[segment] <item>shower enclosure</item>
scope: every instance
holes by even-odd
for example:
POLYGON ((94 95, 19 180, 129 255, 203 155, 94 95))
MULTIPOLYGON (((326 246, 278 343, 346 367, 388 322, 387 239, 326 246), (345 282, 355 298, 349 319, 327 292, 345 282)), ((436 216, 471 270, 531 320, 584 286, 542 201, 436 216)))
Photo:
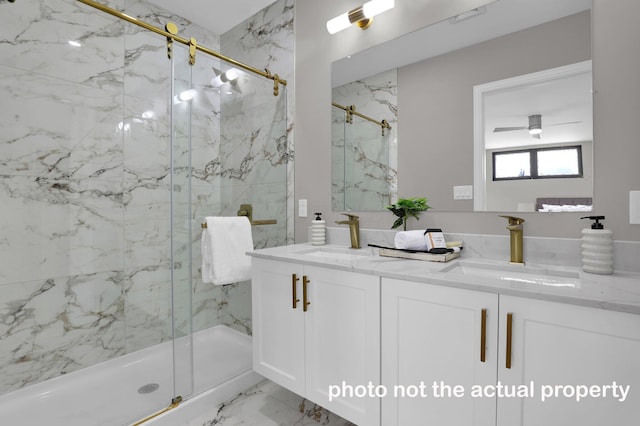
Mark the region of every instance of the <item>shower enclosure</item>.
MULTIPOLYGON (((242 376, 246 386, 250 367, 251 302, 248 282, 217 287, 200 279, 200 232, 204 216, 236 215, 241 204, 252 204, 254 219, 273 219, 277 223, 252 227, 255 248, 287 243, 287 158, 286 87, 280 85, 278 97, 273 95, 274 82, 198 51, 193 66, 190 48, 72 0, 0 2, 0 3, 0 100, 0 206, 0 394, 0 417, 12 424, 106 424, 130 424, 182 400, 189 400, 242 376)), ((143 1, 119 0, 107 4, 162 28, 169 20, 143 1)), ((221 39, 172 15, 184 38, 195 37, 199 44, 218 49, 221 39)))

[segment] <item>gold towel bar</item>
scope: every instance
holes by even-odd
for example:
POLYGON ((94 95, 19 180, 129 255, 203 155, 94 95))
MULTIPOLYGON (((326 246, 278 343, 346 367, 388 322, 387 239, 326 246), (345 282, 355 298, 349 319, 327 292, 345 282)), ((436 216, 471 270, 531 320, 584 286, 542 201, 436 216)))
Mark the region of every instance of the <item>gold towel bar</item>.
MULTIPOLYGON (((253 226, 266 225, 277 224, 277 220, 275 219, 270 219, 268 220, 262 220, 252 221, 249 223, 253 226)), ((202 229, 206 229, 207 228, 207 224, 205 223, 201 223, 201 227, 202 229)))
MULTIPOLYGON (((266 225, 277 224, 277 219, 259 220, 253 220, 252 217, 253 209, 251 204, 242 204, 237 212, 237 216, 245 216, 249 219, 251 226, 266 225)), ((201 228, 206 229, 208 224, 205 223, 201 223, 201 228)))

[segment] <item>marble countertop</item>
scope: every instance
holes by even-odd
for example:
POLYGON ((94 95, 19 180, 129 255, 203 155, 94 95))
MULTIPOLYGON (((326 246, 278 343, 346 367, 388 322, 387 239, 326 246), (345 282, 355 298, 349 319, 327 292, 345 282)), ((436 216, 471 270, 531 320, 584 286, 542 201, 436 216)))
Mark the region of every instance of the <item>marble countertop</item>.
MULTIPOLYGON (((455 268, 480 262, 484 265, 498 269, 504 266, 505 270, 512 270, 508 262, 488 261, 469 256, 463 251, 460 257, 445 263, 403 259, 379 256, 376 248, 368 247, 350 252, 346 247, 335 245, 315 246, 305 243, 256 250, 247 254, 254 257, 318 266, 379 276, 500 294, 532 298, 562 303, 566 303, 629 313, 640 314, 640 273, 615 271, 613 275, 598 275, 586 273, 576 267, 562 267, 527 263, 527 268, 546 270, 566 275, 566 279, 552 277, 548 282, 538 283, 525 279, 498 277, 480 273, 476 275, 472 272, 464 274, 445 272, 455 268), (332 249, 338 254, 331 256, 332 249), (315 252, 319 247, 323 247, 320 252, 315 252)), ((526 276, 519 274, 511 274, 516 277, 526 276)))

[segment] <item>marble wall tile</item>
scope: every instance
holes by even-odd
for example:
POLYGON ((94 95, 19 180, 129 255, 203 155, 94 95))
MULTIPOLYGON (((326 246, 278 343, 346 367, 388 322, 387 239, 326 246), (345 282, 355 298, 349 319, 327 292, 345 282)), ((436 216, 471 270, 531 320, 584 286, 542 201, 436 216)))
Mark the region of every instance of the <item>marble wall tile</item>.
MULTIPOLYGON (((280 88, 281 92, 278 106, 274 111, 286 110, 286 121, 281 123, 285 127, 283 135, 270 142, 276 145, 276 154, 270 161, 273 165, 276 158, 278 163, 283 165, 287 179, 285 191, 287 195, 285 203, 287 215, 292 218, 293 210, 293 172, 294 150, 293 130, 294 124, 293 102, 294 90, 294 47, 293 42, 294 0, 278 0, 273 4, 221 36, 220 42, 222 53, 259 68, 265 68, 287 80, 287 86, 280 88)), ((270 90, 261 90, 250 98, 251 105, 272 105, 266 98, 273 97, 270 90)), ((293 242, 293 221, 287 221, 285 241, 293 242)), ((223 122, 223 135, 234 135, 227 132, 223 122)), ((246 101, 244 107, 251 108, 246 101)), ((275 117, 277 121, 281 121, 280 117, 275 117)))
POLYGON ((116 271, 14 283, 2 286, 3 301, 0 305, 0 339, 2 343, 0 354, 3 376, 0 382, 0 392, 17 389, 27 384, 55 377, 105 360, 122 353, 124 345, 123 322, 122 273, 116 271))
POLYGON ((147 266, 145 267, 131 268, 127 270, 124 285, 124 320, 125 324, 124 351, 128 353, 170 340, 172 335, 171 312, 171 272, 169 266, 147 266))
MULTIPOLYGON (((0 63, 24 70, 32 71, 61 79, 112 91, 120 91, 122 84, 123 58, 122 44, 123 22, 73 0, 52 0, 45 3, 41 2, 29 1, 10 4, 5 2, 2 6, 3 43, 0 43, 0 63), (76 40, 83 44, 81 48, 68 45, 68 40, 76 40)), ((124 0, 104 2, 112 7, 122 7, 124 0)))
POLYGON ((86 85, 65 81, 58 78, 24 71, 6 66, 0 66, 0 96, 3 100, 3 113, 0 117, 0 125, 4 130, 0 140, 0 174, 20 176, 40 176, 54 178, 116 177, 122 174, 122 140, 114 131, 119 120, 122 98, 121 94, 94 88, 86 85))

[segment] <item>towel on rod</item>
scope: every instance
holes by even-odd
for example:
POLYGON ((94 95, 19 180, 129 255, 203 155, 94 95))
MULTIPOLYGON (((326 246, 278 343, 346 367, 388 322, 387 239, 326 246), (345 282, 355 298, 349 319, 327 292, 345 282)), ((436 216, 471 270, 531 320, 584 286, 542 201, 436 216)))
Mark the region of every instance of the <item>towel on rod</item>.
POLYGON ((245 253, 254 250, 250 223, 247 217, 242 216, 238 217, 205 217, 207 227, 202 230, 201 242, 202 258, 202 279, 205 283, 209 282, 217 285, 221 285, 244 281, 251 279, 251 258, 245 253))

